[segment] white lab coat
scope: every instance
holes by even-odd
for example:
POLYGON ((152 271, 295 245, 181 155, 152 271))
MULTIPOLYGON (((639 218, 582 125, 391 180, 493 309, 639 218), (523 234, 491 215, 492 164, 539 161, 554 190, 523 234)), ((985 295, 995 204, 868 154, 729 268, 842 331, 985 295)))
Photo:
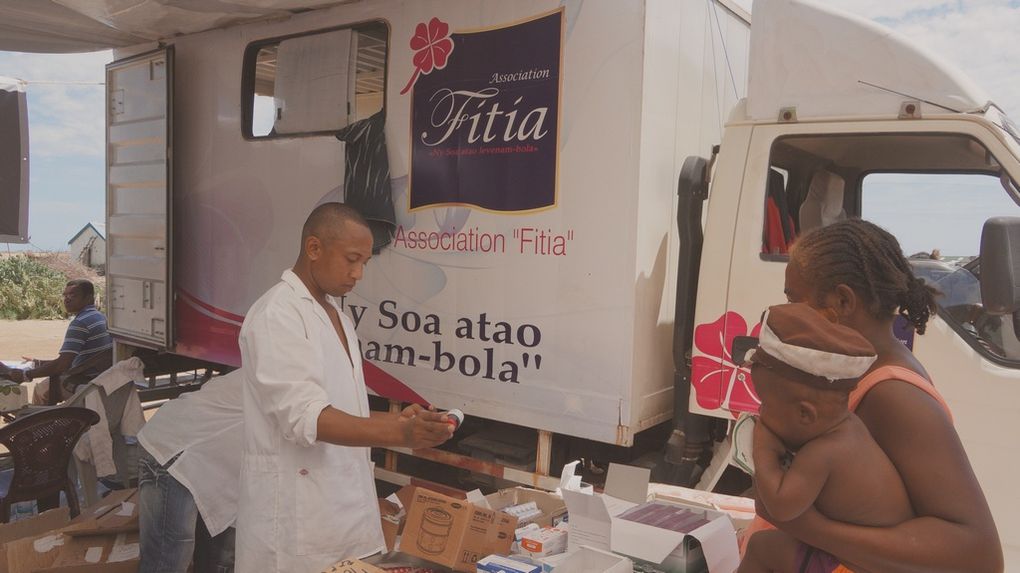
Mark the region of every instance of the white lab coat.
POLYGON ((243 440, 242 396, 244 383, 244 373, 239 370, 212 379, 204 384, 200 391, 185 394, 162 405, 137 436, 139 442, 156 461, 164 466, 177 456, 167 471, 191 493, 202 519, 211 535, 219 535, 236 521, 243 440))
POLYGON ((315 301, 299 278, 288 269, 281 280, 252 306, 241 329, 240 344, 245 381, 243 395, 245 435, 236 541, 236 573, 282 572, 287 573, 317 573, 340 559, 366 556, 386 549, 381 527, 369 448, 344 447, 316 441, 318 415, 329 404, 353 416, 370 416, 359 347, 352 321, 336 306, 354 358, 352 365, 324 309, 315 301))
POLYGON ((86 385, 80 387, 68 402, 78 406, 83 406, 100 414, 100 421, 89 428, 76 445, 73 451, 77 460, 93 465, 97 476, 105 476, 117 474, 118 470, 115 463, 113 438, 109 417, 120 418, 114 426, 122 437, 135 437, 146 423, 140 401, 136 390, 132 389, 123 401, 123 407, 118 411, 106 412, 108 398, 127 384, 132 384, 136 380, 144 380, 144 365, 140 358, 133 357, 116 363, 86 385))

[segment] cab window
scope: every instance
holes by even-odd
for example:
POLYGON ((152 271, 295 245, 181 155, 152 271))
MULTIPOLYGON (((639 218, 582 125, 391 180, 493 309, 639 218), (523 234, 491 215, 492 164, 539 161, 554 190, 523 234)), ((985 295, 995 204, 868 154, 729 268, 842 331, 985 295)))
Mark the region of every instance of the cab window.
POLYGON ((831 134, 780 138, 773 144, 765 199, 765 220, 762 238, 762 257, 767 260, 786 261, 788 249, 801 233, 850 217, 860 217, 878 224, 896 236, 916 275, 939 290, 939 315, 973 347, 997 362, 1020 365, 1020 344, 1010 316, 989 316, 981 305, 979 244, 984 221, 997 216, 1020 216, 1020 201, 1014 184, 990 151, 974 138, 956 134, 831 134))

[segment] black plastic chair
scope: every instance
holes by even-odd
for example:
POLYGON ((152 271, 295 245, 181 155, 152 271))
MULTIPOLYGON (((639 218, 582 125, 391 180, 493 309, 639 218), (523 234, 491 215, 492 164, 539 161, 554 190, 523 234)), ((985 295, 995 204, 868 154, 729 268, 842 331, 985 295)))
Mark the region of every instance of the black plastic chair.
POLYGON ((0 443, 7 447, 13 460, 13 472, 10 482, 4 490, 0 484, 0 523, 7 523, 10 518, 10 508, 14 503, 56 496, 63 490, 72 516, 80 514, 80 508, 74 484, 70 478, 68 470, 73 450, 82 434, 99 421, 99 415, 92 410, 76 407, 56 407, 20 417, 0 429, 0 443))

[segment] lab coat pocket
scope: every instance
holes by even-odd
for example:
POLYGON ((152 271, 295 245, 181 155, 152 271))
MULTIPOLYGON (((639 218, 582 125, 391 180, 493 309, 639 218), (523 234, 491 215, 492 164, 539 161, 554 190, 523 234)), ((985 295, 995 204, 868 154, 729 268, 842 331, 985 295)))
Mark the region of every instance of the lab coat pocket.
MULTIPOLYGON (((277 512, 279 508, 279 472, 255 469, 247 465, 242 473, 241 488, 241 498, 250 502, 238 504, 237 523, 237 547, 251 548, 257 553, 257 557, 253 557, 254 562, 258 562, 273 552, 272 548, 276 547, 278 536, 277 512)), ((249 570, 242 567, 237 570, 249 570)))
POLYGON ((371 544, 375 524, 379 522, 375 488, 370 469, 365 464, 354 461, 317 467, 301 468, 296 473, 294 483, 296 514, 294 550, 297 555, 310 555, 357 550, 371 544))

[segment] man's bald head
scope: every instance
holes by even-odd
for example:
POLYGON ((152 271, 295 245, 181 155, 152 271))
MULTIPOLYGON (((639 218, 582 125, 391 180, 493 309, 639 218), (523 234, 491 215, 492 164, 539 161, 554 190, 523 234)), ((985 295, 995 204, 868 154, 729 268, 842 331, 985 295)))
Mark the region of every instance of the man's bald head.
POLYGON ((320 205, 311 212, 303 225, 301 238, 302 250, 308 237, 315 236, 325 243, 342 238, 348 223, 362 226, 369 230, 369 225, 362 215, 355 209, 345 204, 337 202, 329 202, 320 205))
POLYGON ((372 255, 373 239, 371 231, 363 217, 354 209, 344 204, 333 202, 317 206, 308 217, 302 229, 301 251, 293 269, 305 284, 314 298, 323 303, 325 294, 338 297, 350 292, 363 276, 365 266, 372 255))

